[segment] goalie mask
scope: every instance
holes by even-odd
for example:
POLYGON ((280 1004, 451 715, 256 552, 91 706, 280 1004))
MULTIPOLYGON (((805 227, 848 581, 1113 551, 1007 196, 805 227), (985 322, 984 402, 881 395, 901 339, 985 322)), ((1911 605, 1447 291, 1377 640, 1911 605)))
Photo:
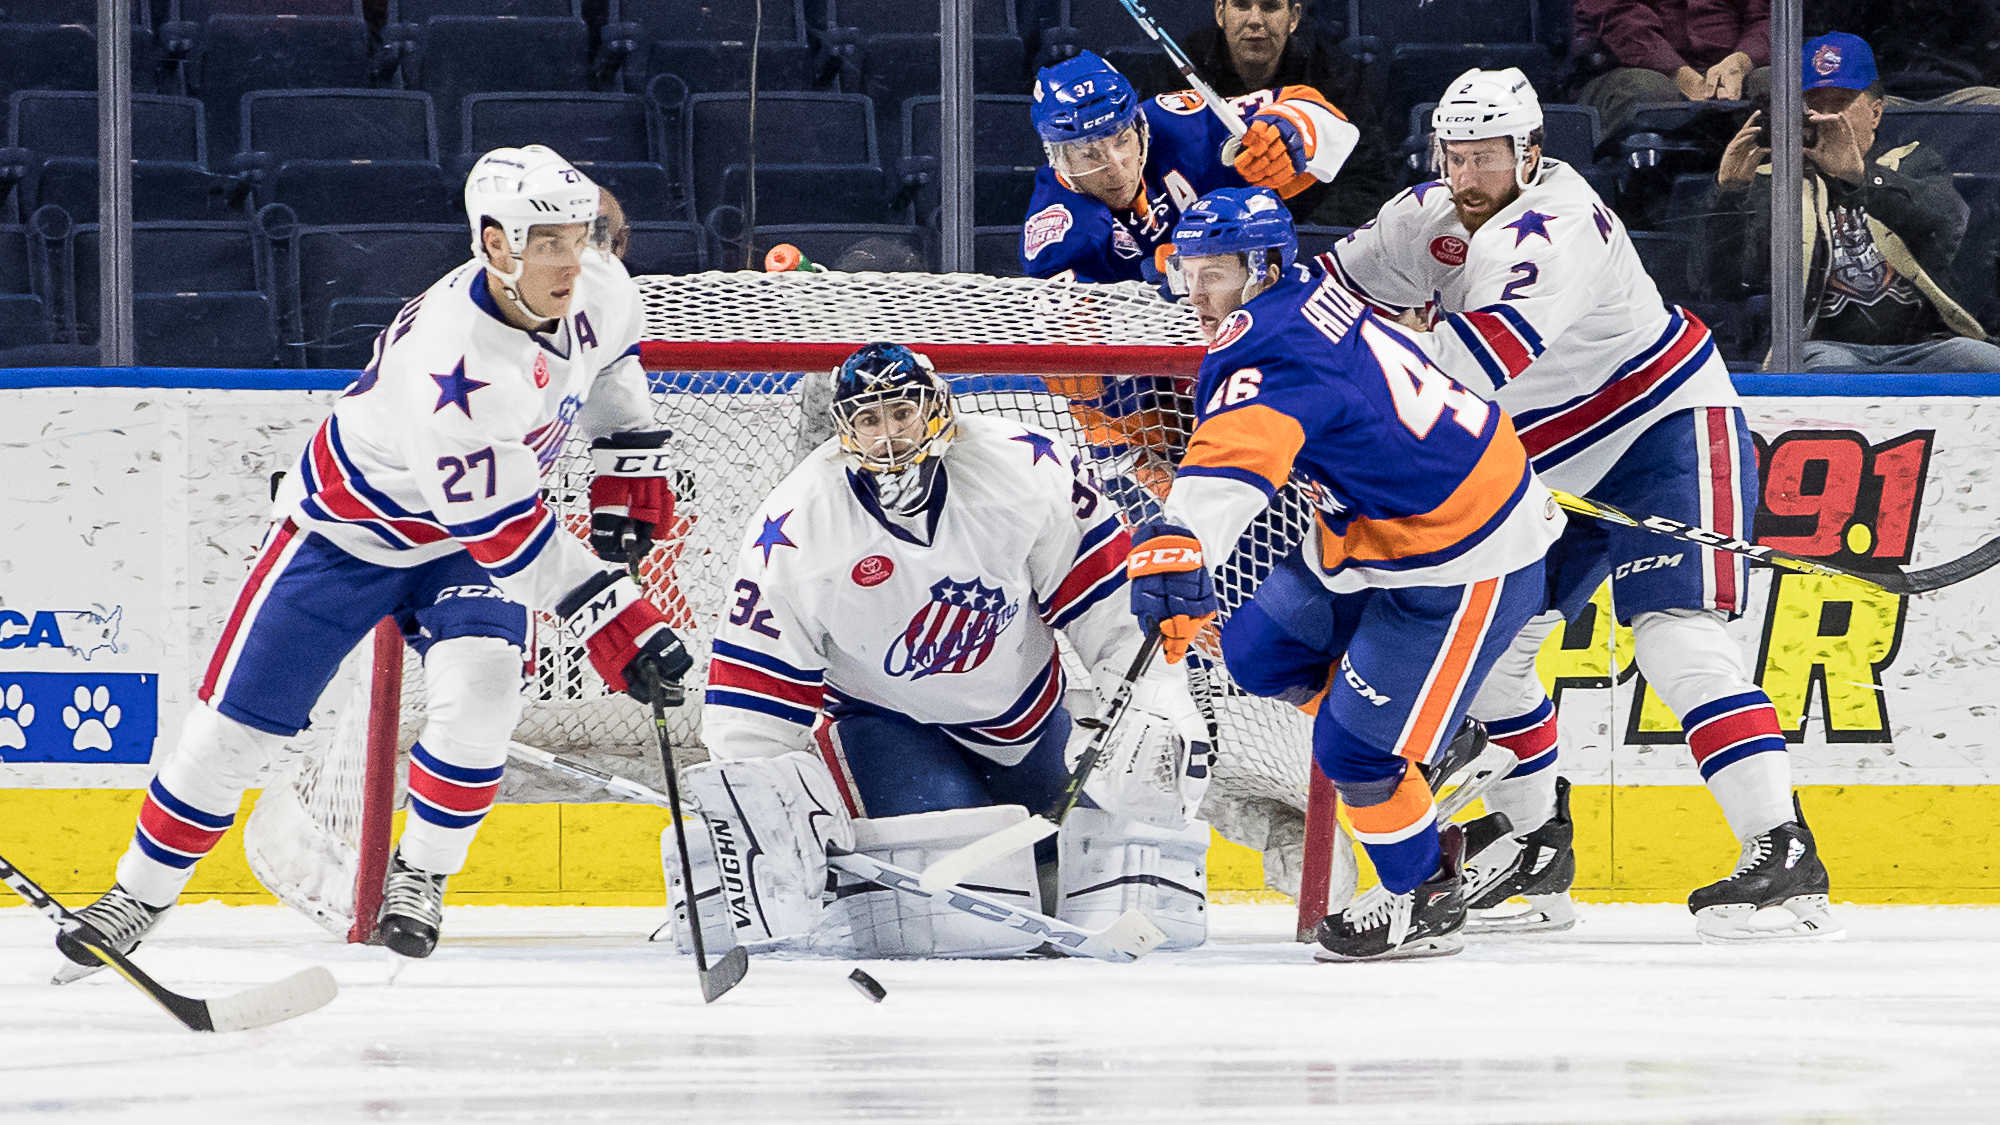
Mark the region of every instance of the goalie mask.
POLYGON ((939 461, 957 433, 950 386, 935 372, 929 359, 899 344, 878 342, 865 345, 832 372, 833 392, 831 410, 842 448, 851 466, 872 476, 886 506, 905 512, 915 511, 928 499, 939 461))

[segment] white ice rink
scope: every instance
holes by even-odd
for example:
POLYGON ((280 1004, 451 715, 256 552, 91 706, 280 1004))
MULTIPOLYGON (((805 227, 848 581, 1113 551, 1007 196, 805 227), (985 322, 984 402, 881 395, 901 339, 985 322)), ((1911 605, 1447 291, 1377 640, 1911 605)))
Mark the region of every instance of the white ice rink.
POLYGON ((1381 965, 1315 965, 1304 946, 1283 942, 1288 907, 1218 906, 1211 947, 1122 966, 1080 961, 868 964, 889 998, 871 1006, 844 979, 849 963, 755 960, 744 983, 711 1007, 701 1004, 689 961, 643 941, 659 910, 567 908, 451 908, 440 952, 387 984, 384 952, 335 944, 283 908, 181 907, 135 957, 167 986, 195 995, 218 995, 324 963, 343 988, 331 1007, 276 1027, 223 1037, 188 1034, 111 973, 55 989, 50 923, 24 907, 0 910, 0 1119, 9 1122, 713 1122, 1012 1122, 1891 1123, 2000 1122, 2000 908, 1844 908, 1845 942, 1744 950, 1697 945, 1686 910, 1675 906, 1585 906, 1571 934, 1481 941, 1453 959, 1381 965))

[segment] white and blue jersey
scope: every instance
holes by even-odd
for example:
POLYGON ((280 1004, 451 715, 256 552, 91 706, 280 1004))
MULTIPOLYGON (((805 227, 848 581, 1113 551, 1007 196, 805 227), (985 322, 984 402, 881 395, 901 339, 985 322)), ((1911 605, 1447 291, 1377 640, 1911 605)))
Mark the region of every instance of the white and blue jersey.
POLYGON ((1123 593, 1130 532, 1060 438, 1030 425, 985 416, 961 416, 927 508, 910 517, 883 512, 866 477, 850 469, 835 440, 817 447, 764 501, 745 530, 728 612, 714 639, 703 716, 704 741, 716 757, 737 758, 809 749, 821 711, 890 714, 941 731, 964 750, 1005 767, 1021 761, 1059 712, 1065 684, 1054 633, 1059 628, 1088 667, 1131 658, 1141 639, 1123 593))
POLYGON ((1356 294, 1388 311, 1420 310, 1433 330, 1416 338, 1442 370, 1506 408, 1539 474, 1553 486, 1579 493, 1590 491, 1646 430, 1670 414, 1696 407, 1734 407, 1740 402, 1707 328, 1688 311, 1664 304, 1620 221, 1576 171, 1561 161, 1545 160, 1537 179, 1471 235, 1458 220, 1447 185, 1435 181, 1408 189, 1385 204, 1376 218, 1333 246, 1320 260, 1356 294))

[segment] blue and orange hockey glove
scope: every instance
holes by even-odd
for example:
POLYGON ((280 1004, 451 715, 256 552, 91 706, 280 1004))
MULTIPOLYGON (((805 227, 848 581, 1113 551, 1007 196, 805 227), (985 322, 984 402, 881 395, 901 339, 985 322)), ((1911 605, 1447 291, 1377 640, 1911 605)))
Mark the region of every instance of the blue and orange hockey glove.
POLYGON ((1190 645, 1219 614, 1219 605, 1199 542, 1190 530, 1166 523, 1149 523, 1134 529, 1127 567, 1131 610, 1147 635, 1157 628, 1163 636, 1163 649, 1170 664, 1183 660, 1190 645))
POLYGON ((1340 112, 1310 87, 1285 87, 1282 99, 1263 108, 1250 117, 1233 167, 1251 185, 1269 188, 1290 199, 1317 181, 1306 168, 1318 153, 1320 142, 1320 126, 1300 103, 1310 102, 1341 118, 1340 112))

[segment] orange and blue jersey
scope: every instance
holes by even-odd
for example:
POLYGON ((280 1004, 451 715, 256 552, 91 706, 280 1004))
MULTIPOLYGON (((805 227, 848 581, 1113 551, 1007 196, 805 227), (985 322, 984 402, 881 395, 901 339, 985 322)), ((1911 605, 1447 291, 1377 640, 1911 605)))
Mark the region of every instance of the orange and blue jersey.
POLYGON ((1375 316, 1338 281, 1297 266, 1292 272, 1222 321, 1202 366, 1195 394, 1198 421, 1166 507, 1166 519, 1196 531, 1212 564, 1222 562, 1244 527, 1288 481, 1296 479, 1317 508, 1317 533, 1308 539, 1305 556, 1322 583, 1338 593, 1370 587, 1452 586, 1508 574, 1539 559, 1565 526, 1562 515, 1529 464, 1528 456, 1506 412, 1458 384, 1429 362, 1404 330, 1375 316))

